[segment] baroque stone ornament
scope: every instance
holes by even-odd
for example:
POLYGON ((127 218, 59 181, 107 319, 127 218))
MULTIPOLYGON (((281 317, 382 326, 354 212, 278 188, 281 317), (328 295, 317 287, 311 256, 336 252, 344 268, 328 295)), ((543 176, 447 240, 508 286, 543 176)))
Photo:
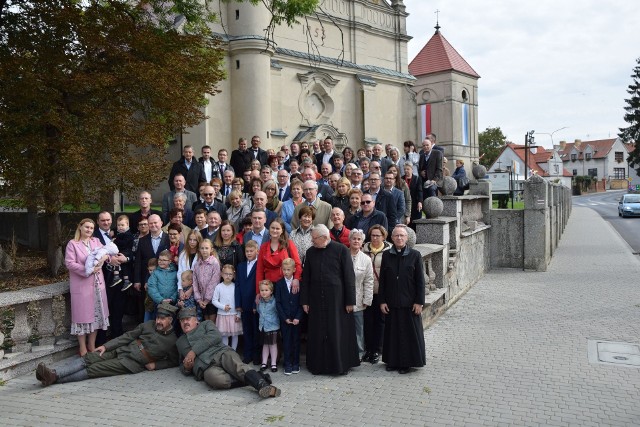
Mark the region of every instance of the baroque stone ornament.
POLYGON ((486 175, 487 171, 485 166, 479 164, 475 164, 472 169, 473 176, 478 180, 483 179, 486 175))
POLYGON ((432 196, 424 200, 423 205, 423 211, 427 218, 436 218, 442 214, 444 207, 442 200, 436 196, 432 196))
POLYGON ((408 236, 407 244, 409 248, 413 248, 415 245, 417 241, 417 237, 415 231, 412 229, 408 227, 406 229, 408 236))
POLYGON ((453 194, 457 188, 457 183, 455 179, 450 176, 446 176, 443 178, 443 182, 441 190, 444 194, 445 195, 453 195, 453 194))

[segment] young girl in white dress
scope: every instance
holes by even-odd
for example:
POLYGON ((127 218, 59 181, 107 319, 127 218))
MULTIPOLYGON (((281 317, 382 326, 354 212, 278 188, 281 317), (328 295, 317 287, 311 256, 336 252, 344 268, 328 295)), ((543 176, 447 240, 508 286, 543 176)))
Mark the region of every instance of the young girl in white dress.
POLYGON ((218 314, 216 320, 216 325, 223 337, 223 342, 227 344, 224 339, 226 336, 230 338, 229 346, 236 350, 238 342, 238 336, 242 334, 242 326, 240 314, 235 310, 235 285, 233 281, 235 270, 233 266, 229 264, 225 264, 221 270, 222 282, 215 288, 212 302, 214 306, 218 308, 218 314))

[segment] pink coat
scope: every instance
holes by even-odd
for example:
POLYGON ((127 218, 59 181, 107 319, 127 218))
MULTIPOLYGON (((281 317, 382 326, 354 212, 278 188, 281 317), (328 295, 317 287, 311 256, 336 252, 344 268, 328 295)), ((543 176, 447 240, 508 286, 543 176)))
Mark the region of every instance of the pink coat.
MULTIPOLYGON (((70 240, 66 247, 65 260, 65 264, 69 272, 70 291, 71 301, 71 318, 73 323, 94 323, 94 310, 95 298, 94 283, 95 279, 94 274, 90 274, 87 278, 85 271, 85 262, 88 255, 87 249, 81 241, 70 240)), ((105 315, 108 315, 106 290, 102 270, 97 273, 100 282, 99 287, 101 293, 104 306, 105 315)), ((91 250, 98 248, 102 246, 98 238, 92 237, 90 240, 90 246, 91 250)))

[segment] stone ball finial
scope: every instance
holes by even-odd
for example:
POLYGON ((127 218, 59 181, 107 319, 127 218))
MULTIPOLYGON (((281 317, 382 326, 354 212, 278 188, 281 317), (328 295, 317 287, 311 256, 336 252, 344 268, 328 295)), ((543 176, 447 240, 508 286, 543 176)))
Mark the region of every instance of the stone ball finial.
POLYGON ((472 169, 472 173, 474 177, 478 180, 483 179, 486 175, 487 171, 485 166, 479 164, 475 164, 472 169))
POLYGON ((442 214, 444 207, 442 200, 435 196, 431 196, 433 197, 429 197, 423 201, 423 211, 427 218, 436 218, 442 214))
POLYGON ((415 245, 417 241, 417 239, 416 232, 412 229, 408 227, 407 228, 408 237, 407 246, 408 244, 409 248, 413 248, 415 245))
POLYGON ((457 188, 457 182, 453 177, 449 176, 445 176, 443 179, 443 182, 441 190, 444 194, 445 195, 453 195, 453 194, 457 188))
POLYGON ((534 183, 540 183, 544 182, 544 178, 540 177, 542 176, 535 174, 531 176, 527 181, 534 183))

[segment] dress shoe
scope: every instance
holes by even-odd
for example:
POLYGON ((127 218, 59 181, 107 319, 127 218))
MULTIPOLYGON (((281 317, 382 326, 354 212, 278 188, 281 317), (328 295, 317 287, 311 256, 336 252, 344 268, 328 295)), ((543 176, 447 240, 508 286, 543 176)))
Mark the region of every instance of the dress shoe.
POLYGON ((367 352, 362 356, 361 361, 362 362, 370 362, 371 353, 367 352))
POLYGON ((375 353, 371 353, 369 360, 370 363, 372 364, 376 364, 379 362, 380 358, 380 354, 376 352, 375 353))
POLYGON ((388 365, 385 367, 386 371, 391 372, 389 371, 394 371, 398 368, 396 368, 388 365))
POLYGON ((399 374, 406 374, 410 372, 410 368, 399 368, 398 371, 399 374))

